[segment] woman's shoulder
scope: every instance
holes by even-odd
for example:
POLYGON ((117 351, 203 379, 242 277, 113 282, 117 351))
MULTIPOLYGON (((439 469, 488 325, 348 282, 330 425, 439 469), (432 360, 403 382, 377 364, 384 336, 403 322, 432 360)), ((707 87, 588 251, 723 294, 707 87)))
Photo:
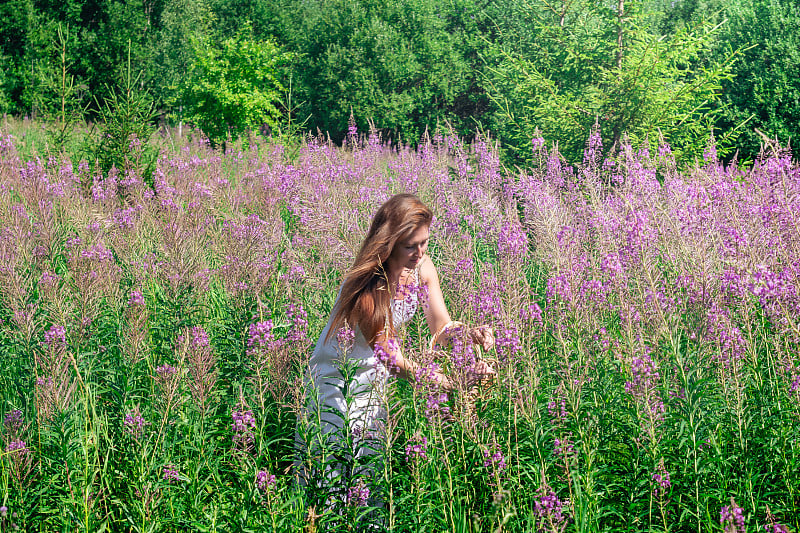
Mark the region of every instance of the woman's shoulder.
POLYGON ((433 262, 429 256, 425 254, 420 261, 418 267, 421 281, 424 283, 433 279, 438 278, 437 270, 433 262))

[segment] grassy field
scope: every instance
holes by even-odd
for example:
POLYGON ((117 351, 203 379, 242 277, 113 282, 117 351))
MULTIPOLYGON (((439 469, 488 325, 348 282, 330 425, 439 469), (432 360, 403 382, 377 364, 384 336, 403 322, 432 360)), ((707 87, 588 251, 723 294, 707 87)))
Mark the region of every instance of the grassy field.
MULTIPOLYGON (((86 162, 47 155, 37 132, 6 121, 0 144, 0 435, 0 531, 360 531, 370 522, 390 531, 627 531, 797 531, 800 526, 800 232, 800 169, 788 152, 773 152, 747 169, 719 163, 712 147, 693 168, 677 169, 667 146, 652 154, 627 145, 611 160, 600 157, 600 138, 589 139, 583 164, 569 167, 540 138, 532 141, 535 164, 529 169, 503 169, 491 142, 437 135, 415 150, 391 148, 374 136, 350 136, 341 148, 316 138, 285 146, 263 142, 216 151, 200 140, 159 137, 159 159, 151 174, 132 156, 126 167, 102 176, 86 162), (455 321, 495 326, 498 379, 475 398, 463 389, 445 399, 421 382, 392 381, 385 452, 372 476, 344 475, 322 487, 300 487, 293 476, 295 429, 305 430, 303 366, 327 318, 338 287, 378 205, 399 191, 417 193, 435 212, 429 254, 438 267, 447 304, 455 321)), ((430 361, 429 336, 420 312, 404 333, 404 353, 419 361, 430 361)), ((333 448, 308 461, 349 461, 347 472, 359 472, 360 462, 333 448)), ((440 363, 458 375, 460 356, 440 363)))

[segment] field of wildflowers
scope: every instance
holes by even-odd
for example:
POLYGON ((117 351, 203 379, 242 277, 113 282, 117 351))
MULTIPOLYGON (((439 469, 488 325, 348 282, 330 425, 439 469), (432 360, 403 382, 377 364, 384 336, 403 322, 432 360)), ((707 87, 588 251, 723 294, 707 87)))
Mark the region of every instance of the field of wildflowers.
MULTIPOLYGON (((369 522, 391 531, 751 531, 788 532, 800 529, 800 233, 800 169, 788 152, 774 152, 747 168, 721 164, 710 145, 703 162, 679 171, 666 145, 654 154, 626 145, 611 159, 602 159, 598 135, 588 140, 583 164, 568 167, 542 139, 533 139, 534 166, 513 171, 502 167, 491 142, 480 138, 468 146, 455 136, 437 135, 413 150, 392 148, 375 136, 351 134, 342 148, 314 138, 295 148, 268 143, 220 153, 202 142, 185 142, 162 154, 153 176, 143 175, 134 156, 125 171, 93 176, 85 162, 20 156, 17 139, 4 132, 0 143, 0 531, 359 531, 369 522), (445 396, 424 383, 392 382, 384 455, 371 476, 359 476, 357 465, 327 483, 300 486, 293 477, 295 430, 311 432, 303 414, 303 365, 330 312, 337 290, 377 206, 395 192, 416 192, 436 213, 429 252, 438 269, 453 319, 496 327, 498 377, 492 387, 445 396)), ((429 335, 419 314, 404 333, 404 351, 414 359, 430 362, 429 335)), ((457 342, 446 364, 456 376, 472 354, 457 342)), ((332 445, 311 461, 357 462, 332 445)))

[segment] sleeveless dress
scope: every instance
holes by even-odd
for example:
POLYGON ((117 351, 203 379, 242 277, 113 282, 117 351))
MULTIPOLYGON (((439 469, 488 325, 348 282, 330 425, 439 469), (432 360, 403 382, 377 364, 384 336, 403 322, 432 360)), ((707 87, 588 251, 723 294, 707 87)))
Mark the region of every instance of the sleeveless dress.
MULTIPOLYGON (((379 453, 380 435, 387 417, 385 396, 390 373, 369 345, 362 332, 356 327, 352 347, 347 354, 348 366, 353 374, 346 384, 342 374, 342 352, 336 332, 332 333, 326 342, 333 318, 333 314, 321 334, 309 361, 308 371, 306 375, 308 424, 319 424, 319 432, 324 440, 335 445, 347 420, 353 439, 354 449, 345 452, 352 457, 362 457, 379 453), (349 408, 344 394, 350 397, 349 408)), ((402 299, 393 298, 391 314, 395 331, 400 330, 414 315, 419 305, 418 296, 420 262, 413 272, 413 282, 397 293, 402 299)), ((296 440, 301 453, 313 453, 317 447, 314 442, 304 442, 298 433, 296 440)), ((302 482, 311 481, 303 479, 309 474, 301 465, 295 462, 302 482)), ((339 475, 338 469, 328 470, 323 476, 330 479, 339 475)))

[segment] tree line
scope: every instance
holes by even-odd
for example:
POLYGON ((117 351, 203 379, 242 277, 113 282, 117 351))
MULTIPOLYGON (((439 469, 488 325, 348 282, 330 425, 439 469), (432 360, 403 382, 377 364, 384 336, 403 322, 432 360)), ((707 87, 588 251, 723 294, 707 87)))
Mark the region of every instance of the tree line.
POLYGON ((121 107, 130 120, 195 125, 216 144, 252 131, 270 135, 322 131, 340 142, 354 125, 361 132, 373 127, 395 142, 415 144, 425 132, 446 125, 465 137, 483 130, 500 141, 504 157, 517 163, 530 157, 533 137, 557 143, 564 156, 579 161, 592 128, 598 128, 607 152, 625 136, 654 148, 667 141, 680 159, 698 158, 712 136, 721 155, 754 158, 766 138, 785 143, 797 137, 800 121, 800 5, 793 0, 280 0, 6 0, 0 7, 0 113, 29 116, 66 127, 73 120, 117 120, 121 107))

